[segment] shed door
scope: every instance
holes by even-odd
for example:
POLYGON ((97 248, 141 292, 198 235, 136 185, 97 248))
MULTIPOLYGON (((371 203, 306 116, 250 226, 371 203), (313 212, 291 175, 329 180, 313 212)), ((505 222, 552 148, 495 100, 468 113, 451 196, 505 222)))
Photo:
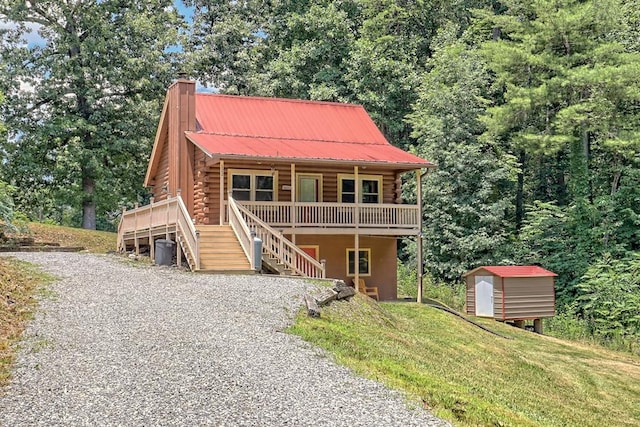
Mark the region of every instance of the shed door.
POLYGON ((493 276, 475 276, 475 298, 476 316, 493 317, 494 315, 493 286, 493 276))

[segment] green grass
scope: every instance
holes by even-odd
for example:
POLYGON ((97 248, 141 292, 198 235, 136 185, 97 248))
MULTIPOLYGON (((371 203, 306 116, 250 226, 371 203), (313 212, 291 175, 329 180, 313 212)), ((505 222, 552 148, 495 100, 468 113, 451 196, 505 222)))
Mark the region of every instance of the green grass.
POLYGON ((90 230, 39 223, 32 222, 27 224, 29 230, 29 234, 34 238, 36 242, 51 242, 58 243, 63 246, 84 247, 88 251, 94 253, 104 253, 116 250, 116 243, 117 237, 116 233, 90 230))
POLYGON ((335 354, 338 362, 350 367, 360 374, 384 383, 393 388, 405 391, 409 399, 459 426, 633 426, 640 424, 640 357, 592 346, 541 336, 492 321, 479 320, 488 327, 515 339, 507 340, 485 332, 445 312, 413 303, 383 303, 379 305, 364 297, 358 296, 350 302, 339 302, 323 309, 321 319, 312 319, 301 314, 289 331, 335 354))
POLYGON ((10 377, 10 370, 15 354, 15 343, 19 338, 27 323, 31 318, 36 306, 35 294, 41 293, 44 297, 50 294, 43 285, 54 278, 41 272, 34 266, 28 263, 9 258, 0 257, 0 387, 6 384, 10 377))

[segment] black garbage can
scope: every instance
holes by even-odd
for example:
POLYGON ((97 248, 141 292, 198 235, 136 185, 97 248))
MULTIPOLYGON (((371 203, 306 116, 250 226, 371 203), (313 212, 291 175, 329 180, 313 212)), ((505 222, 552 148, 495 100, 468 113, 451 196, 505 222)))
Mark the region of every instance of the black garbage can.
POLYGON ((155 263, 158 265, 162 265, 169 266, 172 264, 172 260, 174 251, 175 242, 165 239, 159 239, 155 241, 155 263))

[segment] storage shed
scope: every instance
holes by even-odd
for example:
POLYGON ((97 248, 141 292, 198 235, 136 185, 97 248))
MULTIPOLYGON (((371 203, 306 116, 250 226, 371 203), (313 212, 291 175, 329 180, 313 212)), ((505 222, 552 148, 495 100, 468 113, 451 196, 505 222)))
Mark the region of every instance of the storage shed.
POLYGON ((481 266, 466 273, 462 276, 466 282, 466 311, 468 315, 493 318, 497 320, 515 320, 519 324, 523 324, 522 320, 534 320, 536 325, 536 331, 541 332, 540 318, 555 316, 555 302, 554 279, 557 275, 538 266, 481 266))

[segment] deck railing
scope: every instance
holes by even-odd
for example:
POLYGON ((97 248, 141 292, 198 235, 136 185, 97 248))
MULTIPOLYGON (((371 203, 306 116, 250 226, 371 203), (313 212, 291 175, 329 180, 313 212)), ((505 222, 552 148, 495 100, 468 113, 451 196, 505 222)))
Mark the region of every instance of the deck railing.
POLYGON ((146 206, 138 207, 128 211, 123 210, 118 230, 118 250, 124 250, 124 237, 133 238, 137 247, 138 238, 150 238, 164 231, 167 238, 171 232, 176 231, 176 237, 181 245, 182 250, 186 252, 189 265, 192 270, 199 270, 200 266, 199 253, 199 237, 195 227, 180 196, 176 196, 160 202, 153 202, 146 206))
MULTIPOLYGON (((282 233, 275 230, 254 214, 246 207, 237 203, 231 196, 229 205, 236 207, 251 231, 255 232, 257 237, 261 238, 263 251, 272 256, 294 274, 315 278, 325 278, 326 274, 326 267, 324 261, 318 261, 302 250, 282 235, 282 233)), ((231 211, 229 214, 231 219, 231 211)))
POLYGON ((367 228, 404 229, 413 230, 419 228, 419 209, 417 205, 379 204, 318 203, 290 202, 270 202, 240 201, 239 203, 262 221, 274 227, 307 227, 340 228, 367 228))

